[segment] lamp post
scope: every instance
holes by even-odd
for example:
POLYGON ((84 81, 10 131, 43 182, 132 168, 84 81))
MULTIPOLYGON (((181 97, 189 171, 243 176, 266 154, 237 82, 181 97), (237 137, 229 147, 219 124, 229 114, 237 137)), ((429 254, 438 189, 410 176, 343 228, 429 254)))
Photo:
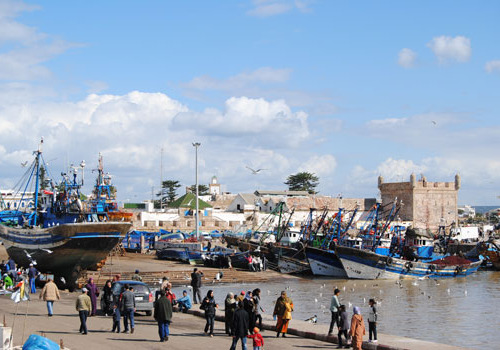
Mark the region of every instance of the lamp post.
POLYGON ((198 147, 202 144, 198 142, 192 143, 192 144, 195 148, 195 182, 196 202, 196 211, 195 215, 196 225, 196 237, 198 240, 199 236, 199 208, 198 193, 199 195, 198 186, 198 147))

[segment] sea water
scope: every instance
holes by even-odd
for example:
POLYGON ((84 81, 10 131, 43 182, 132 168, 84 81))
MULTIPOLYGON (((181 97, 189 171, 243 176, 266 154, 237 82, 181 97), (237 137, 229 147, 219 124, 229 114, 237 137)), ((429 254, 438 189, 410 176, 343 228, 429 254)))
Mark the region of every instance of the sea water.
MULTIPOLYGON (((441 343, 472 348, 499 348, 500 340, 500 315, 500 272, 490 271, 480 271, 466 278, 411 280, 344 280, 319 278, 283 279, 279 281, 262 284, 243 284, 233 285, 205 283, 202 287, 202 297, 210 289, 214 290, 216 300, 223 309, 225 296, 228 292, 239 293, 257 288, 261 288, 261 303, 267 314, 272 315, 274 304, 281 291, 285 290, 294 302, 293 318, 305 320, 317 314, 318 323, 329 324, 331 317, 329 307, 334 288, 338 288, 341 292, 339 297, 341 304, 345 304, 348 310, 348 314, 352 316, 352 306, 360 306, 366 321, 368 313, 368 300, 373 297, 377 302, 378 320, 377 329, 381 333, 403 336, 441 343)), ((178 293, 183 289, 178 287, 174 291, 178 293)))

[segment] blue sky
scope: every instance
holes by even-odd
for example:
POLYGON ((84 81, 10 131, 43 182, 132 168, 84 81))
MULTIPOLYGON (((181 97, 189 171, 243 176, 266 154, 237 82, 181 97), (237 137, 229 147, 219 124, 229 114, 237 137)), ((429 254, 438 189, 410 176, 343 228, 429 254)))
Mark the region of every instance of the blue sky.
POLYGON ((389 181, 407 180, 412 172, 426 175, 428 181, 452 181, 456 172, 462 175, 461 203, 498 205, 500 172, 499 145, 500 30, 498 2, 446 1, 403 2, 275 0, 204 1, 139 1, 73 2, 64 1, 26 2, 0 1, 0 187, 12 187, 23 172, 19 164, 28 159, 40 136, 45 136, 45 154, 56 175, 70 163, 85 159, 91 168, 102 151, 108 171, 113 174, 121 200, 139 201, 150 197, 151 188, 160 186, 160 147, 165 148, 163 177, 191 185, 194 181, 194 152, 191 141, 200 141, 200 181, 207 183, 215 173, 226 191, 234 192, 284 188, 285 177, 298 171, 312 171, 320 176, 320 193, 330 195, 377 197, 376 177, 381 174, 389 181), (253 176, 245 166, 267 169, 253 176))

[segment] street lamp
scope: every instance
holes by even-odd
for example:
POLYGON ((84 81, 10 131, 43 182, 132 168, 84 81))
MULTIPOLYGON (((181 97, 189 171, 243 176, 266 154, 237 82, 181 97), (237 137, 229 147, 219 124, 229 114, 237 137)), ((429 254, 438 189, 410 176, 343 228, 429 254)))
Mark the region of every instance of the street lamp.
POLYGON ((196 223, 196 237, 198 240, 199 236, 199 208, 198 193, 199 195, 198 188, 198 147, 201 146, 201 143, 197 142, 191 144, 195 147, 195 182, 196 202, 196 211, 195 215, 196 223))

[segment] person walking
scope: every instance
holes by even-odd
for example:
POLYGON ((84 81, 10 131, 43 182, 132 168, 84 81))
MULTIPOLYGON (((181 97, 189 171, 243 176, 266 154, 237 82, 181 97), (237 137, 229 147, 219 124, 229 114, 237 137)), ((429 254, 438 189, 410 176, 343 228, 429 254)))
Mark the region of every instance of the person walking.
POLYGON ((259 334, 260 329, 258 327, 254 327, 253 330, 253 334, 247 336, 248 338, 252 338, 253 340, 253 350, 262 350, 264 345, 264 340, 261 334, 260 332, 259 334))
POLYGON ((231 329, 234 315, 237 305, 236 301, 234 297, 234 294, 230 292, 230 293, 227 294, 225 301, 225 333, 229 335, 231 335, 231 329))
POLYGON ((86 286, 84 287, 88 290, 88 294, 91 300, 92 310, 90 314, 90 316, 95 316, 97 311, 97 298, 99 295, 99 290, 96 285, 95 286, 94 279, 90 277, 86 286))
POLYGON ((187 290, 183 290, 183 297, 180 298, 174 301, 177 303, 179 310, 179 312, 183 312, 185 313, 188 311, 187 310, 191 309, 192 305, 191 299, 188 294, 187 290))
POLYGON ((200 307, 200 309, 204 310, 205 312, 206 323, 204 331, 205 334, 209 334, 213 338, 213 333, 216 311, 218 305, 215 301, 213 291, 209 290, 200 307), (210 333, 206 332, 210 331, 210 333))
POLYGON ((48 316, 51 317, 53 316, 53 305, 54 301, 59 300, 60 296, 58 288, 51 278, 49 278, 46 283, 41 292, 39 298, 44 300, 47 304, 48 316))
POLYGON ((376 306, 375 308, 376 303, 374 299, 370 299, 369 302, 369 307, 370 305, 368 317, 369 331, 369 342, 377 343, 377 330, 376 325, 378 316, 376 306))
POLYGON ((170 300, 166 298, 165 291, 160 291, 160 297, 154 304, 154 319, 157 321, 160 340, 160 342, 168 341, 169 333, 169 326, 172 319, 172 304, 170 300))
POLYGON ((265 312, 265 311, 261 306, 260 301, 261 303, 261 290, 258 288, 253 291, 254 309, 254 314, 253 325, 256 326, 258 321, 258 326, 259 330, 262 330, 262 316, 260 312, 265 312))
POLYGON ((86 322, 87 319, 91 310, 91 300, 87 293, 88 292, 86 288, 84 288, 86 287, 82 288, 82 294, 78 296, 77 300, 76 301, 76 310, 78 311, 80 320, 80 327, 79 332, 85 335, 89 333, 88 332, 86 322))
POLYGON ((135 296, 133 292, 133 287, 125 285, 125 290, 122 295, 122 300, 123 316, 124 328, 123 333, 129 333, 129 321, 130 323, 130 333, 133 334, 134 332, 134 312, 136 311, 136 307, 135 296))
POLYGON ((340 318, 338 337, 338 348, 342 348, 343 345, 345 348, 349 348, 348 341, 349 322, 347 313, 345 307, 345 305, 341 305, 339 308, 339 320, 340 318), (342 336, 344 336, 345 340, 345 344, 343 344, 342 340, 342 336))
POLYGON ((31 294, 35 294, 36 293, 36 289, 35 282, 38 275, 39 274, 37 269, 34 267, 33 263, 30 263, 28 273, 29 280, 30 286, 30 292, 31 294))
POLYGON ((352 339, 352 344, 353 350, 362 350, 363 335, 365 335, 365 327, 363 318, 360 312, 359 307, 353 307, 353 315, 351 319, 351 325, 349 333, 352 339))
POLYGON ((334 291, 334 294, 331 300, 330 310, 331 312, 331 320, 328 333, 329 337, 332 334, 333 330, 335 324, 337 324, 338 329, 340 330, 339 321, 339 311, 340 303, 338 298, 340 294, 340 290, 336 288, 334 291))
POLYGON ((253 330, 254 324, 255 323, 254 316, 254 304, 252 291, 247 291, 247 292, 243 301, 244 308, 247 313, 248 313, 249 317, 249 328, 250 334, 253 330))
POLYGON ((202 283, 203 272, 197 270, 199 269, 195 268, 194 269, 192 274, 191 272, 191 285, 193 289, 193 303, 195 304, 199 303, 197 302, 198 300, 201 304, 202 299, 201 296, 201 291, 200 291, 202 283))
POLYGON ((105 285, 103 288, 102 303, 103 301, 103 313, 107 316, 113 315, 114 312, 113 307, 113 298, 112 285, 111 280, 107 280, 105 285))
POLYGON ((292 318, 293 306, 293 302, 287 295, 285 291, 281 291, 281 296, 277 299, 274 310, 273 315, 277 320, 276 329, 277 333, 276 337, 280 337, 279 336, 281 332, 283 337, 286 337, 286 334, 289 322, 292 318))
POLYGON ((247 350, 246 343, 246 337, 248 334, 248 330, 249 322, 248 313, 244 310, 243 306, 243 302, 238 302, 238 307, 234 314, 231 330, 231 334, 233 338, 232 344, 229 350, 235 350, 239 339, 241 340, 242 346, 242 350, 247 350))

